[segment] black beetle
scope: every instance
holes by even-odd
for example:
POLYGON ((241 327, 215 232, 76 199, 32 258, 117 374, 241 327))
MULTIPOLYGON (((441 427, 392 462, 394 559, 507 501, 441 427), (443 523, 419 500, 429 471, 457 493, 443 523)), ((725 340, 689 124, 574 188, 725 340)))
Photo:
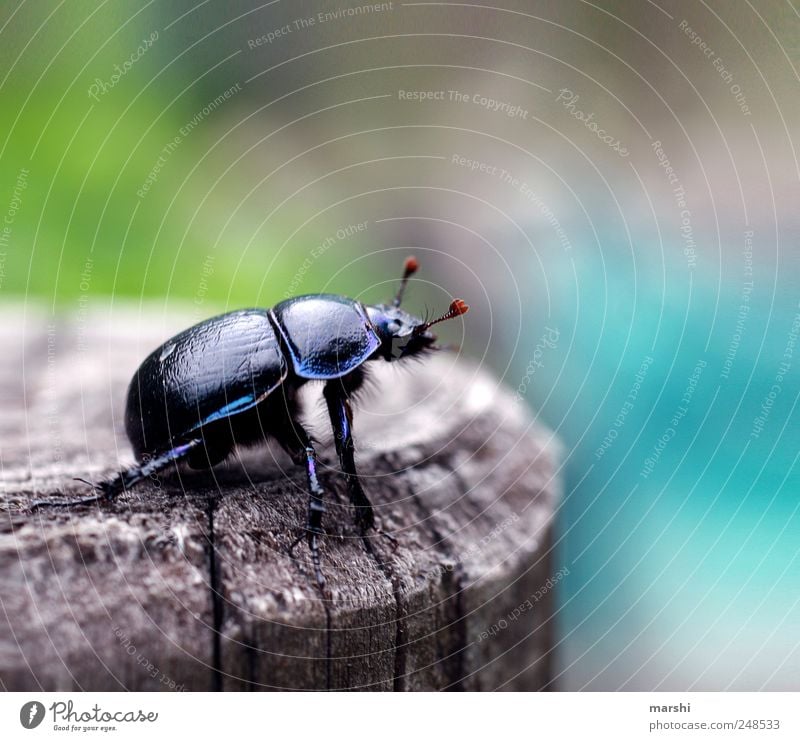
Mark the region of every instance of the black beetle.
POLYGON ((324 508, 322 488, 316 475, 316 455, 311 439, 298 420, 297 390, 309 380, 325 381, 324 395, 334 433, 335 445, 361 532, 374 527, 373 509, 361 485, 355 465, 350 398, 365 382, 364 362, 374 359, 391 361, 414 356, 434 348, 435 337, 429 330, 433 324, 465 314, 469 307, 456 298, 444 315, 426 322, 399 309, 410 276, 419 268, 416 258, 408 257, 398 292, 391 304, 366 306, 356 300, 332 294, 312 294, 286 300, 269 309, 245 309, 210 318, 176 335, 150 354, 139 367, 128 388, 125 425, 138 464, 97 485, 98 495, 70 501, 35 501, 32 507, 86 504, 111 498, 172 463, 184 460, 191 468, 208 468, 225 459, 236 444, 254 444, 271 435, 298 464, 305 464, 310 495, 306 530, 318 584, 323 585, 318 546, 324 508))

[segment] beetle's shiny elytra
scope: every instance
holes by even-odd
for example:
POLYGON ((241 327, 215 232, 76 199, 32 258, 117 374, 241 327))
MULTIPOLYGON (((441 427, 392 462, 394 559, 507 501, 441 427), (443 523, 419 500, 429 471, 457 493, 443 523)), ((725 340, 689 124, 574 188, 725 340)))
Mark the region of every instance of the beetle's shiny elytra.
POLYGON ((296 462, 306 468, 310 496, 305 530, 318 584, 324 586, 319 553, 319 538, 322 534, 323 492, 316 474, 316 455, 310 438, 299 421, 298 389, 309 380, 322 381, 337 452, 361 531, 374 527, 374 512, 359 480, 354 460, 351 398, 364 382, 366 360, 400 360, 435 348, 431 325, 465 314, 469 307, 456 298, 445 314, 428 323, 399 308, 410 276, 419 268, 415 257, 407 258, 400 286, 392 304, 366 306, 356 300, 332 294, 314 294, 285 300, 271 309, 244 309, 208 319, 171 338, 144 360, 131 381, 127 397, 125 427, 138 464, 97 485, 97 495, 70 501, 35 501, 31 507, 85 504, 111 498, 174 462, 185 462, 193 468, 207 468, 225 459, 236 444, 253 444, 272 436, 296 462))

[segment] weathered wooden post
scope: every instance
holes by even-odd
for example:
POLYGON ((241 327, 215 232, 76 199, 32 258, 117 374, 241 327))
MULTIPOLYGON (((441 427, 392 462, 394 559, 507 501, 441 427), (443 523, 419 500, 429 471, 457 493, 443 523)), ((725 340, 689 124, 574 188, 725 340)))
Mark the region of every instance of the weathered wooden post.
POLYGON ((53 323, 43 316, 5 311, 0 374, 2 392, 0 537, 0 681, 6 690, 313 689, 418 690, 540 689, 550 682, 553 641, 551 528, 558 497, 557 442, 549 431, 535 424, 524 406, 483 370, 445 353, 403 372, 376 363, 375 379, 384 392, 365 395, 356 417, 358 463, 382 526, 399 540, 397 546, 377 534, 364 543, 355 528, 330 447, 322 409, 308 388, 309 426, 323 442, 322 482, 332 494, 322 552, 328 592, 324 596, 315 588, 305 547, 292 560, 286 551, 305 515, 305 478, 277 448, 251 449, 210 473, 175 472, 137 488, 113 504, 70 511, 30 512, 30 499, 86 491, 73 477, 100 478, 131 459, 121 427, 126 384, 143 355, 186 321, 114 311, 113 320, 98 315, 53 323))

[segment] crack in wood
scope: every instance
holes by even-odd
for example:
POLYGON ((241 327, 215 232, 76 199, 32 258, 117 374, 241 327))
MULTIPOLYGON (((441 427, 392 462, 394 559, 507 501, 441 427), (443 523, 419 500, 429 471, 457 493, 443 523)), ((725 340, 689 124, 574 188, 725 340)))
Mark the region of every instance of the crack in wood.
POLYGON ((392 684, 394 691, 406 691, 406 679, 405 675, 406 665, 407 644, 402 640, 405 632, 405 611, 398 581, 394 575, 391 568, 384 559, 379 557, 366 534, 361 533, 361 538, 367 552, 372 558, 391 587, 395 605, 394 672, 393 673, 392 684))
MULTIPOLYGON (((427 508, 411 483, 406 481, 408 494, 423 517, 430 522, 430 530, 435 539, 434 544, 436 551, 449 560, 456 564, 453 570, 454 580, 454 592, 451 596, 455 599, 456 621, 458 625, 456 649, 442 659, 446 660, 455 657, 454 681, 448 687, 457 691, 463 691, 462 679, 464 675, 464 653, 467 647, 466 616, 464 615, 462 593, 464 587, 463 582, 463 568, 460 557, 446 544, 447 540, 436 524, 433 512, 427 508)), ((441 581, 443 592, 445 588, 445 579, 442 573, 441 581)))

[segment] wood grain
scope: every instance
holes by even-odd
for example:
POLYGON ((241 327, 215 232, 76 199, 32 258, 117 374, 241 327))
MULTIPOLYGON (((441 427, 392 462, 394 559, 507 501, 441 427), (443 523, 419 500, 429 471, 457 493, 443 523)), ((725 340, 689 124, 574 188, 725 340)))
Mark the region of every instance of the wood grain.
POLYGON ((208 473, 174 470, 107 505, 31 513, 30 500, 87 492, 72 476, 99 479, 132 461, 121 425, 127 381, 147 352, 193 318, 115 308, 65 319, 6 309, 2 321, 0 495, 0 683, 8 690, 209 690, 433 690, 540 689, 549 683, 553 641, 551 530, 559 493, 557 473, 558 443, 549 431, 534 423, 526 407, 483 369, 445 352, 408 369, 373 362, 372 383, 358 405, 354 423, 359 468, 381 524, 398 542, 374 533, 363 539, 355 527, 335 459, 318 387, 305 390, 306 423, 320 442, 321 480, 327 491, 326 537, 322 545, 325 594, 315 587, 305 546, 291 559, 287 550, 306 514, 305 476, 274 445, 248 449, 208 473))

